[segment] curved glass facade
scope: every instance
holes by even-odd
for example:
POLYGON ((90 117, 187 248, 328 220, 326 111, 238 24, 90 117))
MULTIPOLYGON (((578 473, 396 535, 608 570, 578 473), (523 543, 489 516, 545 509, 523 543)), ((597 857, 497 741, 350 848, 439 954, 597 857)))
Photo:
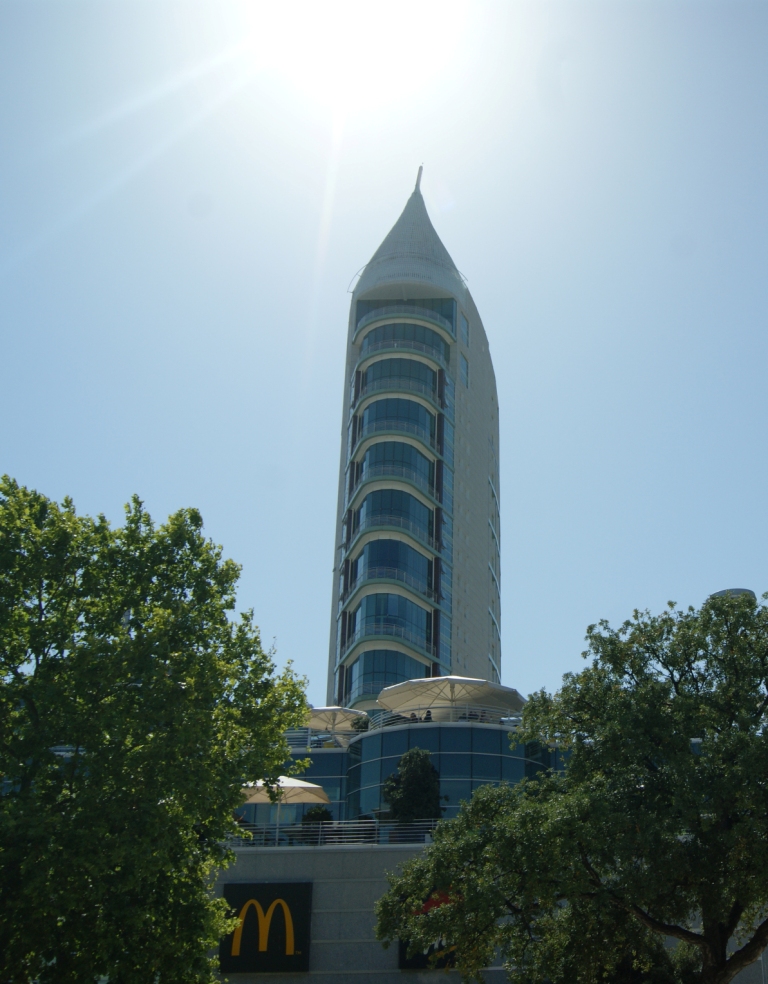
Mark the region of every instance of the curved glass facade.
POLYGON ((370 315, 402 314, 406 313, 415 314, 421 311, 437 314, 440 318, 444 320, 449 331, 455 335, 456 310, 456 301, 452 298, 438 298, 424 299, 420 298, 401 301, 369 300, 357 300, 355 324, 359 325, 362 320, 370 315))
POLYGON ((351 530, 352 536, 360 529, 365 529, 372 526, 396 526, 409 530, 421 539, 431 540, 434 536, 434 512, 409 493, 395 489, 381 489, 370 493, 364 498, 359 508, 353 511, 351 530))
POLYGON ((420 325, 405 323, 394 323, 379 326, 368 332, 362 340, 360 356, 364 358, 375 351, 387 348, 410 347, 415 351, 421 351, 434 354, 440 362, 448 366, 450 358, 450 347, 438 332, 420 325))
POLYGON ((436 428, 436 417, 421 404, 411 400, 393 397, 376 400, 367 406, 362 414, 362 423, 359 437, 383 430, 402 430, 412 434, 434 445, 436 428))
POLYGON ((366 544, 361 552, 350 564, 350 585, 354 585, 359 581, 381 578, 402 581, 423 594, 431 593, 433 589, 433 562, 408 544, 397 540, 377 539, 366 544))
POLYGON ((395 441, 381 441, 368 448, 359 466, 359 481, 382 476, 407 478, 434 495, 435 471, 435 463, 412 445, 395 441))
POLYGON ((432 399, 436 399, 437 389, 437 373, 424 363, 415 359, 401 358, 388 358, 373 363, 362 374, 360 395, 379 389, 400 389, 420 392, 432 399))
POLYGON ((347 640, 351 642, 360 637, 368 635, 388 635, 400 638, 426 651, 432 649, 432 611, 425 609, 401 595, 379 593, 366 596, 354 610, 348 615, 347 640))
POLYGON ((409 725, 383 728, 354 740, 348 748, 347 815, 349 819, 386 817, 387 806, 382 797, 382 786, 387 777, 396 771, 401 757, 409 748, 419 747, 431 752, 431 760, 440 775, 440 791, 445 808, 444 817, 449 818, 456 815, 461 800, 469 800, 474 789, 482 785, 497 785, 502 782, 515 783, 555 764, 553 753, 534 744, 510 748, 510 731, 500 726, 462 723, 442 724, 420 722, 409 725))
POLYGON ((371 650, 361 654, 348 666, 345 682, 345 704, 367 695, 377 695, 385 687, 407 680, 430 676, 430 666, 400 652, 389 650, 371 650))

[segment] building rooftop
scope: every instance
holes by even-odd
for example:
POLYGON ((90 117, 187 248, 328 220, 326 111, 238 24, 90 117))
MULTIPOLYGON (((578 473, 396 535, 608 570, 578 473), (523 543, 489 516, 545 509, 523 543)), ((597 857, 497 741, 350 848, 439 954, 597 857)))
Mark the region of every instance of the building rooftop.
POLYGON ((375 291, 382 296, 389 295, 388 288, 395 291, 391 295, 403 299, 437 292, 454 296, 463 302, 466 291, 464 282, 450 255, 437 234, 431 222, 419 187, 421 172, 420 168, 416 186, 397 221, 367 264, 355 288, 354 295, 356 299, 375 291))

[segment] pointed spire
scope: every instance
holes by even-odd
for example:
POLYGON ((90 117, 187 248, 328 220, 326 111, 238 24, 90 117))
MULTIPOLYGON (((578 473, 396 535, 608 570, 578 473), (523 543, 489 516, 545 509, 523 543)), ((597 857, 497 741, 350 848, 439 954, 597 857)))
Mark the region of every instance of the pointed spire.
POLYGON ((403 284, 403 290, 407 294, 407 284, 416 284, 434 287, 452 294, 461 300, 465 293, 465 286, 453 261, 431 223, 420 189, 423 166, 420 165, 414 190, 407 202, 402 213, 365 268, 354 290, 355 295, 366 293, 386 284, 403 284))

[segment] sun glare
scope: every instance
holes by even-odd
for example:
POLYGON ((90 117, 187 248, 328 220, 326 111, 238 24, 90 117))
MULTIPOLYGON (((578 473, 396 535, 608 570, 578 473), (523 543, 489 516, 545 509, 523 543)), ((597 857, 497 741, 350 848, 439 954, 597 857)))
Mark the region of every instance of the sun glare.
POLYGON ((360 108, 376 108, 400 99, 437 81, 450 65, 462 33, 465 5, 461 0, 409 0, 390 0, 386 3, 337 0, 307 2, 259 3, 252 8, 253 18, 252 40, 257 69, 276 74, 307 96, 343 113, 360 108))

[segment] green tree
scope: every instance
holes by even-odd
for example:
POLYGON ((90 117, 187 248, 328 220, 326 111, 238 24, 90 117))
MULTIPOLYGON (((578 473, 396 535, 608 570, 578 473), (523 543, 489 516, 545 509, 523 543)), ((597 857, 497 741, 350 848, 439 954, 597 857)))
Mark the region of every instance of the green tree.
POLYGON ((399 761, 397 771, 386 779, 383 786, 383 798, 388 805, 391 819, 400 822, 410 822, 423 819, 435 819, 441 817, 439 777, 438 773, 432 764, 430 752, 416 747, 406 752, 399 761))
POLYGON ((329 808, 322 804, 316 804, 308 808, 301 820, 302 824, 306 824, 324 822, 333 822, 333 815, 329 808))
POLYGON ((302 724, 306 710, 302 684, 289 669, 277 676, 270 654, 264 652, 250 612, 230 620, 239 568, 202 534, 202 520, 195 510, 181 510, 157 528, 136 498, 127 509, 125 526, 113 529, 104 518, 78 517, 71 500, 59 505, 5 477, 0 483, 0 772, 0 980, 14 982, 198 982, 217 980, 209 953, 230 925, 225 906, 210 895, 211 877, 231 857, 222 842, 236 829, 233 818, 245 780, 275 780, 288 756, 283 729, 302 724))
POLYGON ((455 820, 439 825, 433 846, 410 862, 378 905, 378 934, 384 941, 405 938, 421 949, 438 939, 456 947, 457 961, 466 978, 476 977, 500 950, 511 980, 524 984, 596 984, 601 981, 665 984, 726 984, 760 955, 768 940, 768 765, 768 608, 746 596, 711 598, 698 610, 638 613, 616 631, 604 622, 588 629, 590 667, 566 678, 559 693, 536 693, 526 706, 519 741, 540 741, 566 751, 566 767, 512 787, 481 788, 455 820))

